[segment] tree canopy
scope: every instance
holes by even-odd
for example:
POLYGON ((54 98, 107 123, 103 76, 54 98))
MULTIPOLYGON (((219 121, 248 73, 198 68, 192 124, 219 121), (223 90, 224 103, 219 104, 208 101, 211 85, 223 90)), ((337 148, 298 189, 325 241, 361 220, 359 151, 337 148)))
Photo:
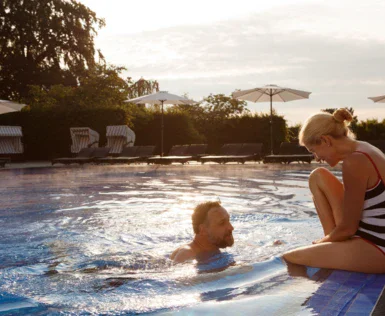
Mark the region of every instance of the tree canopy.
MULTIPOLYGON (((87 7, 74 0, 2 0, 0 4, 0 98, 10 99, 18 101, 27 96, 29 85, 34 85, 48 87, 59 84, 76 86, 78 79, 86 71, 95 67, 95 58, 94 37, 97 33, 97 29, 104 26, 104 20, 97 17, 95 13, 87 7)), ((103 57, 99 51, 99 58, 103 57)))
POLYGON ((119 107, 140 113, 135 110, 141 108, 136 105, 124 102, 130 97, 130 93, 136 95, 140 96, 146 93, 150 93, 153 91, 147 89, 155 84, 157 85, 157 81, 146 80, 142 78, 134 83, 129 77, 126 81, 120 75, 126 68, 110 65, 100 64, 96 64, 94 68, 88 70, 79 78, 77 86, 66 86, 62 84, 57 85, 53 85, 47 88, 35 85, 29 86, 28 96, 23 99, 29 105, 29 109, 34 110, 47 110, 53 108, 67 109, 101 107, 111 108, 112 107, 119 107))
POLYGON ((211 114, 211 119, 221 119, 225 117, 229 117, 235 115, 239 115, 250 111, 246 108, 247 104, 246 101, 235 99, 230 96, 226 96, 223 94, 217 94, 215 95, 211 94, 205 98, 201 104, 205 109, 206 112, 211 114))
MULTIPOLYGON (((213 120, 219 120, 230 117, 245 114, 250 112, 246 107, 247 103, 244 101, 234 99, 230 96, 226 96, 223 94, 211 94, 199 103, 194 104, 190 105, 186 104, 176 105, 170 108, 170 111, 179 111, 186 112, 195 120, 199 122, 206 120, 212 121, 213 120)), ((186 94, 185 97, 189 97, 186 94)))
POLYGON ((42 110, 54 108, 66 109, 100 107, 115 107, 124 104, 128 94, 128 83, 118 75, 125 69, 123 67, 109 66, 97 64, 92 70, 87 70, 83 76, 79 78, 79 84, 75 86, 54 85, 48 88, 42 87, 35 85, 30 86, 28 95, 25 99, 25 102, 30 105, 30 110, 42 110))
POLYGON ((128 98, 130 99, 138 97, 145 95, 154 93, 159 91, 159 83, 155 80, 146 80, 142 78, 135 82, 133 82, 131 77, 127 77, 128 91, 128 98))

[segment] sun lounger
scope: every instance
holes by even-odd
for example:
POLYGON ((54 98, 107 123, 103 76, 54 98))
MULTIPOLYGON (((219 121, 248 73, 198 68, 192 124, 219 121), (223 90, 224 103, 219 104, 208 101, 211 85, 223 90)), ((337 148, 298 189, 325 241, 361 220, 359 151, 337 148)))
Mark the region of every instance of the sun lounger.
POLYGON ((205 153, 207 148, 207 144, 193 144, 189 145, 174 145, 167 156, 150 158, 147 161, 147 163, 168 165, 174 163, 179 163, 184 164, 190 161, 196 161, 200 159, 205 153))
POLYGON ((221 149, 221 155, 209 155, 201 158, 200 160, 203 165, 206 162, 211 162, 224 163, 224 161, 227 157, 231 156, 232 157, 236 155, 242 147, 244 145, 241 143, 230 143, 228 144, 224 144, 221 149))
POLYGON ((93 151, 96 149, 91 147, 89 148, 82 148, 79 152, 76 157, 71 157, 57 158, 52 160, 52 165, 56 164, 57 163, 68 164, 81 162, 86 161, 92 158, 93 151))
POLYGON ((128 163, 134 163, 147 162, 148 159, 153 157, 157 157, 159 156, 155 155, 154 156, 155 146, 150 145, 148 146, 140 146, 137 151, 136 156, 137 154, 137 158, 135 159, 131 159, 133 160, 128 163))
POLYGON ((189 145, 174 145, 170 150, 167 156, 159 157, 153 157, 148 159, 147 162, 149 164, 159 164, 168 165, 173 163, 174 162, 185 164, 192 156, 188 155, 188 151, 189 145))
POLYGON ((10 161, 10 158, 0 158, 0 167, 5 167, 5 164, 10 161))
POLYGON ((189 154, 187 154, 189 146, 190 145, 173 145, 168 154, 168 156, 186 156, 189 154))
POLYGON ((385 140, 370 140, 367 142, 378 148, 384 153, 385 153, 385 140))
POLYGON ((194 160, 198 160, 202 157, 207 156, 206 153, 208 145, 206 144, 191 144, 188 149, 187 154, 193 157, 194 160))
POLYGON ((109 147, 97 147, 99 148, 95 148, 92 154, 92 157, 90 162, 95 162, 99 160, 99 159, 103 159, 107 157, 109 155, 111 148, 109 147))
POLYGON ((72 142, 71 149, 71 153, 75 154, 79 153, 81 149, 90 147, 97 148, 98 146, 99 138, 99 134, 95 131, 87 127, 74 127, 70 129, 71 138, 72 142))
POLYGON ((81 149, 79 153, 76 157, 72 158, 61 158, 53 159, 52 162, 52 166, 56 163, 69 164, 76 163, 80 164, 89 163, 96 161, 98 159, 107 157, 110 150, 110 148, 108 147, 101 147, 95 148, 89 147, 91 148, 85 148, 81 149))
POLYGON ((262 157, 263 148, 263 144, 261 143, 243 143, 243 145, 236 156, 231 160, 233 161, 243 163, 247 161, 261 161, 262 157))
POLYGON ((130 156, 122 157, 124 156, 118 157, 117 158, 116 163, 128 163, 126 164, 135 163, 146 162, 148 158, 154 157, 155 146, 149 145, 145 146, 132 146, 137 149, 131 149, 136 151, 134 152, 136 153, 128 153, 128 149, 126 149, 128 155, 130 156))
POLYGON ((239 151, 242 148, 243 144, 241 143, 230 143, 228 144, 224 144, 221 149, 221 155, 211 155, 203 157, 199 160, 204 164, 206 162, 212 162, 223 163, 227 156, 236 156, 239 151))
POLYGON ((247 161, 258 161, 262 159, 262 155, 263 143, 238 143, 236 144, 227 144, 223 145, 222 150, 221 148, 222 155, 218 155, 208 156, 203 157, 199 160, 204 164, 206 162, 213 162, 222 163, 233 162, 244 163, 247 161))
POLYGON ((305 147, 301 146, 297 143, 293 143, 283 142, 280 146, 280 150, 278 155, 269 155, 264 157, 263 162, 266 163, 283 163, 288 164, 292 162, 305 162, 310 163, 314 158, 313 154, 309 153, 305 147))
POLYGON ((130 146, 122 148, 122 151, 118 157, 110 157, 100 158, 95 161, 95 163, 100 164, 106 163, 107 164, 112 164, 125 163, 128 157, 129 158, 138 157, 136 154, 139 147, 140 146, 130 146))
POLYGON ((128 126, 124 125, 117 125, 113 126, 107 126, 106 133, 107 143, 107 147, 111 147, 110 154, 115 155, 120 154, 124 148, 130 144, 132 146, 135 141, 135 134, 128 126))

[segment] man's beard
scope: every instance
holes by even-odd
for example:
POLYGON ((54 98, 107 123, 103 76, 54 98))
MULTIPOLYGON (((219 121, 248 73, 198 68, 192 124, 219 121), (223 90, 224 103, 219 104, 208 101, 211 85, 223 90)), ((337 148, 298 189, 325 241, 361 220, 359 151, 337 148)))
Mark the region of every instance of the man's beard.
POLYGON ((210 236, 209 237, 210 242, 219 248, 223 248, 230 247, 234 244, 234 241, 232 233, 226 235, 222 238, 210 236))

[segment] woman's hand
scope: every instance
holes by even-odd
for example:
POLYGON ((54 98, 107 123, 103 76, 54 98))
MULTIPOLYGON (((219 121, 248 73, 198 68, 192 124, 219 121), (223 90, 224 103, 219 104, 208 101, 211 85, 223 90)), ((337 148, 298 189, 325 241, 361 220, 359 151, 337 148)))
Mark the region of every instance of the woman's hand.
POLYGON ((327 242, 339 242, 347 240, 351 238, 355 233, 357 229, 357 227, 348 226, 348 225, 341 224, 337 226, 330 232, 330 233, 321 239, 314 241, 313 240, 313 244, 317 244, 327 242))
POLYGON ((324 242, 328 242, 329 240, 329 235, 326 236, 318 240, 313 241, 312 244, 319 244, 324 242))

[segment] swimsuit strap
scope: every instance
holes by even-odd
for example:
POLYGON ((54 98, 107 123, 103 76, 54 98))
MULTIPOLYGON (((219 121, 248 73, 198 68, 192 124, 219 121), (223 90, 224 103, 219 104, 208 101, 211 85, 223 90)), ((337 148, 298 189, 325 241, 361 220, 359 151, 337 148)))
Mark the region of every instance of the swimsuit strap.
POLYGON ((355 151, 353 152, 357 152, 365 155, 370 161, 374 167, 376 171, 379 178, 379 179, 383 180, 382 179, 381 175, 376 165, 371 157, 368 153, 360 151, 355 151))

